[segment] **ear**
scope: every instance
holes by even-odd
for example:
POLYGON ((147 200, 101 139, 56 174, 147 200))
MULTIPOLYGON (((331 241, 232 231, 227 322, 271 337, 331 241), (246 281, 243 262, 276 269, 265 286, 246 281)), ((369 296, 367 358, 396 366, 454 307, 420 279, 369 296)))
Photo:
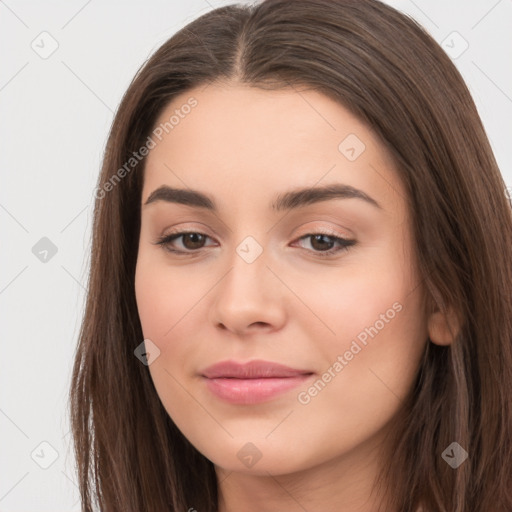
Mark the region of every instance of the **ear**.
POLYGON ((428 331, 430 340, 435 344, 443 346, 450 345, 455 339, 459 331, 459 322, 452 308, 445 313, 437 310, 431 314, 428 320, 428 331))

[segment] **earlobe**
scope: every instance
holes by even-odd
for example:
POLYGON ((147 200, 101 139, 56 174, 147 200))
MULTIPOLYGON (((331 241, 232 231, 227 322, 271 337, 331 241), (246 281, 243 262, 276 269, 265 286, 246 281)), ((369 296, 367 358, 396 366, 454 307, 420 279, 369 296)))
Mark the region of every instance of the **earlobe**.
POLYGON ((428 331, 430 340, 435 344, 445 346, 452 344, 459 331, 459 325, 456 316, 451 309, 447 314, 440 311, 436 311, 431 314, 428 321, 428 331))

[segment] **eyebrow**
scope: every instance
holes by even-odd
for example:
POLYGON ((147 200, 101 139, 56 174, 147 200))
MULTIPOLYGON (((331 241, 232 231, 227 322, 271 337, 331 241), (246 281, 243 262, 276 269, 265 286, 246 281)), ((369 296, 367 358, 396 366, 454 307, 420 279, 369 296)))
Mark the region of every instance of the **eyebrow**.
MULTIPOLYGON (((354 198, 362 200, 379 209, 383 207, 374 199, 361 190, 351 186, 343 184, 333 184, 319 187, 295 189, 278 195, 274 201, 270 205, 274 211, 278 211, 295 209, 312 204, 334 199, 349 199, 354 198)), ((152 192, 144 204, 144 206, 160 201, 180 204, 193 207, 203 208, 215 212, 219 211, 213 198, 204 193, 190 189, 179 189, 163 185, 152 192)))

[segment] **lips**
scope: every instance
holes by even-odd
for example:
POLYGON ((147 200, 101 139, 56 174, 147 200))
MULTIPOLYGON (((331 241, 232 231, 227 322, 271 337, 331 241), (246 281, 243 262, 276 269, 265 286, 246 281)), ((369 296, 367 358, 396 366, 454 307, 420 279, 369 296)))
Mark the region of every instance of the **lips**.
POLYGON ((287 378, 314 373, 308 370, 296 369, 276 363, 260 360, 254 360, 247 363, 243 364, 232 361, 223 361, 207 368, 202 373, 203 376, 210 379, 221 378, 254 379, 269 378, 287 378))
POLYGON ((205 381, 207 389, 218 398, 233 404, 240 404, 250 405, 268 401, 306 382, 314 373, 308 370, 296 369, 276 363, 260 360, 256 360, 243 364, 232 361, 225 361, 206 368, 201 374, 205 381))

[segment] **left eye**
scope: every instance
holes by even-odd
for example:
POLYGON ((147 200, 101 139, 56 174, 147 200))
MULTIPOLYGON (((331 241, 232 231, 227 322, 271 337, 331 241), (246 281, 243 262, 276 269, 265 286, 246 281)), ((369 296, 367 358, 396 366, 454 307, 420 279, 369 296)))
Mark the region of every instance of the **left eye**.
MULTIPOLYGON (((156 245, 161 245, 166 250, 173 253, 182 254, 189 254, 204 248, 206 239, 210 239, 210 236, 197 232, 179 232, 161 237, 157 240, 156 245), (172 245, 177 239, 181 239, 182 248, 177 248, 172 245)), ((300 241, 310 239, 310 244, 313 252, 321 256, 328 256, 338 252, 348 250, 348 248, 356 243, 356 241, 338 237, 334 235, 322 233, 311 233, 303 236, 296 240, 300 241), (332 246, 338 244, 338 248, 332 246)))
POLYGON ((315 253, 320 253, 319 256, 328 256, 338 252, 348 250, 348 248, 356 243, 356 241, 343 238, 328 234, 320 233, 308 234, 300 238, 299 241, 303 240, 310 239, 310 244, 313 248, 315 253), (339 248, 334 248, 331 246, 338 244, 339 248), (327 244, 330 247, 326 247, 327 244))

